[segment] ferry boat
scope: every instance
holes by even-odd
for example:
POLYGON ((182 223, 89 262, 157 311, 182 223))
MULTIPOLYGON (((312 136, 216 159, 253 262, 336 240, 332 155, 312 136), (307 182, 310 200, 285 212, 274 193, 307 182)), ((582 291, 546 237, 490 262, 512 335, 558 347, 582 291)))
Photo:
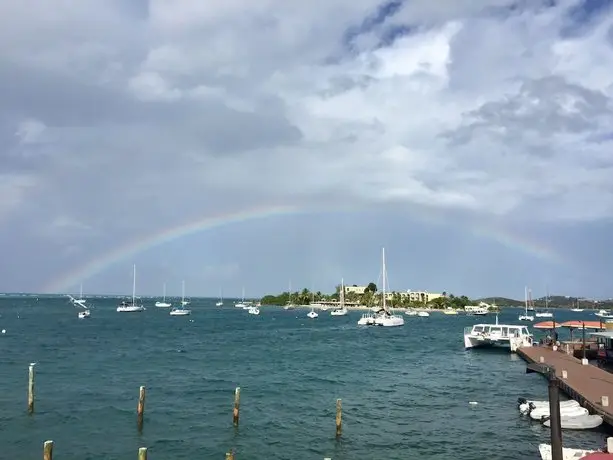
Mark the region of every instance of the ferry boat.
POLYGON ((464 343, 466 349, 488 347, 500 347, 509 348, 511 352, 515 352, 519 347, 532 346, 533 341, 533 337, 526 326, 520 325, 499 324, 496 316, 496 324, 478 324, 465 328, 464 333, 464 343))

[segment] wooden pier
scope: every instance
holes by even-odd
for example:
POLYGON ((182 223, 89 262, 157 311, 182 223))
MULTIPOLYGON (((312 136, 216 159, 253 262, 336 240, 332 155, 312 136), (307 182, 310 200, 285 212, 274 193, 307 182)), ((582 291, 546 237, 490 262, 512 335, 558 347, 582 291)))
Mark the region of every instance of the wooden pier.
POLYGON ((613 374, 589 364, 583 364, 581 360, 560 351, 544 346, 524 347, 518 349, 517 353, 527 362, 541 364, 544 373, 547 366, 553 367, 558 378, 560 389, 569 396, 578 402, 592 413, 601 415, 606 423, 613 426, 613 398, 613 374))

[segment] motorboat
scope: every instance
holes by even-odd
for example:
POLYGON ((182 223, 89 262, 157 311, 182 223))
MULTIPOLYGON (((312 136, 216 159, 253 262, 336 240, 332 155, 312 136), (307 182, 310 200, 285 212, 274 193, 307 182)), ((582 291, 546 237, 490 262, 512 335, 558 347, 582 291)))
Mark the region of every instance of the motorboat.
POLYGON ((511 352, 516 352, 518 348, 526 346, 532 346, 533 337, 526 326, 519 325, 501 324, 498 323, 498 317, 497 315, 495 324, 487 324, 483 323, 474 325, 464 329, 464 343, 466 349, 492 347, 500 347, 509 348, 511 352))
POLYGON ((78 317, 79 319, 83 319, 90 318, 90 311, 89 309, 85 309, 85 310, 78 312, 78 317))
POLYGON ((308 318, 314 319, 318 317, 319 316, 317 312, 316 312, 312 309, 307 315, 308 318))
POLYGON ((602 318, 609 319, 613 319, 613 315, 610 311, 601 309, 597 312, 594 313, 595 316, 602 318))
POLYGON ((425 311, 418 311, 417 314, 417 316, 422 317, 428 317, 430 316, 429 312, 425 311))
MULTIPOLYGON (((562 452, 562 460, 579 460, 585 458, 589 458, 588 455, 598 451, 570 448, 563 447, 562 452)), ((551 444, 539 444, 539 452, 542 460, 553 460, 551 444)))
POLYGON ((252 315, 259 315, 260 313, 260 311, 258 307, 257 306, 253 306, 248 309, 248 313, 252 315))
MULTIPOLYGON (((585 430, 596 428, 603 424, 604 420, 602 416, 598 415, 588 415, 572 416, 561 415, 560 420, 562 429, 585 430)), ((547 417, 541 421, 544 426, 549 427, 551 423, 549 417, 547 417)))
POLYGON ((571 309, 571 311, 576 312, 583 312, 584 310, 585 309, 578 308, 575 308, 571 309))
MULTIPOLYGON (((589 411, 577 404, 572 406, 560 406, 560 417, 576 417, 585 415, 589 415, 589 411)), ((550 415, 550 410, 549 406, 545 406, 537 407, 533 404, 529 404, 530 408, 528 414, 531 419, 539 421, 546 417, 548 418, 550 415)))
POLYGON ((410 316, 417 316, 418 312, 412 309, 408 309, 405 311, 405 315, 410 316))
MULTIPOLYGON (((520 397, 518 400, 518 409, 521 413, 526 414, 530 411, 530 405, 532 405, 536 408, 549 408, 549 401, 528 400, 524 398, 520 397)), ((576 407, 580 407, 580 404, 576 401, 571 399, 571 400, 560 401, 560 407, 563 408, 576 407)))
POLYGON ((443 310, 443 314, 448 315, 456 315, 458 314, 457 310, 450 308, 445 308, 447 309, 443 310))

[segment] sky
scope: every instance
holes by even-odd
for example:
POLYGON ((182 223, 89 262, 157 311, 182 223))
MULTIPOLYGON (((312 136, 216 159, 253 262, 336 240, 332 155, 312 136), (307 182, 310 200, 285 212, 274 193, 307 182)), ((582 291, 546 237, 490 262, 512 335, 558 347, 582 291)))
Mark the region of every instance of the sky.
POLYGON ((613 4, 605 0, 394 0, 313 0, 305 3, 282 0, 129 0, 4 0, 0 6, 0 291, 51 293, 73 292, 131 294, 133 263, 137 268, 137 294, 160 295, 165 282, 169 296, 180 294, 182 279, 190 296, 240 296, 243 287, 248 298, 303 287, 329 292, 343 279, 347 285, 381 281, 381 249, 385 248, 390 289, 444 291, 473 298, 491 296, 522 298, 526 284, 536 297, 549 293, 603 298, 613 296, 613 4))

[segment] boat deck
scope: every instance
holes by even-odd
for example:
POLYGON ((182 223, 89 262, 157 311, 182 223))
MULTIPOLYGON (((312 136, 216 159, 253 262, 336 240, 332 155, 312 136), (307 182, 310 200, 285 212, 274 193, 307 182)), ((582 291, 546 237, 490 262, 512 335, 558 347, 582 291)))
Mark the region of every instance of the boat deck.
POLYGON ((560 351, 555 351, 551 348, 542 346, 518 348, 517 352, 527 363, 537 363, 554 367, 560 383, 560 389, 592 413, 601 415, 607 424, 613 426, 613 374, 590 364, 584 366, 580 360, 560 351), (607 407, 602 405, 602 396, 606 396, 609 402, 607 407), (567 371, 567 378, 562 378, 562 371, 567 371), (540 357, 544 357, 544 362, 540 363, 540 357))

